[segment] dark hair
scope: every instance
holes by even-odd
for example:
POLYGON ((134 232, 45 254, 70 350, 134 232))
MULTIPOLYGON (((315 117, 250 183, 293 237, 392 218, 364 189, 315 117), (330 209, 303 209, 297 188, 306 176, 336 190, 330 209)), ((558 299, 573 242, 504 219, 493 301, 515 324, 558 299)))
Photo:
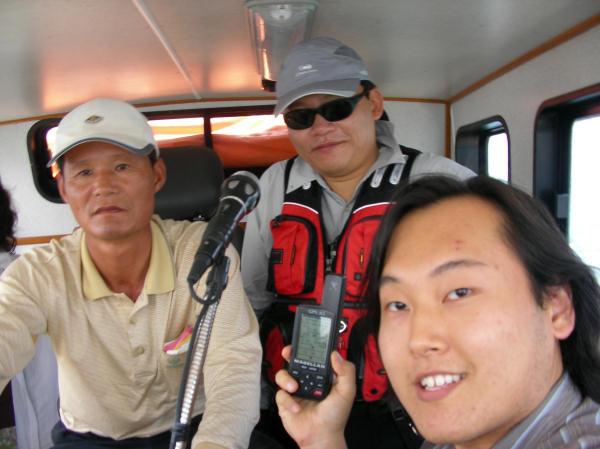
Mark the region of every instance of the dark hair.
MULTIPOLYGON (((360 83, 364 90, 369 91, 377 87, 374 83, 368 80, 361 80, 360 83)), ((377 120, 389 121, 389 117, 386 111, 384 109, 381 116, 377 120)), ((368 91, 367 93, 367 99, 369 96, 368 91)))
POLYGON ((12 252, 15 246, 16 242, 14 235, 14 227, 16 220, 16 215, 12 209, 11 205, 10 196, 0 182, 0 250, 3 250, 7 252, 12 252))
POLYGON ((569 285, 572 292, 572 300, 576 318, 574 330, 568 338, 560 341, 561 354, 565 369, 584 396, 600 401, 600 351, 598 347, 600 340, 600 288, 591 267, 587 266, 572 250, 550 214, 542 204, 523 191, 491 178, 479 176, 462 181, 444 176, 427 176, 402 187, 394 194, 391 207, 384 218, 374 241, 369 266, 369 284, 367 288, 371 330, 377 332, 379 328, 380 316, 378 287, 389 242, 396 226, 410 213, 450 198, 469 196, 479 198, 496 207, 503 214, 503 237, 519 258, 528 273, 532 291, 539 306, 543 306, 543 296, 550 286, 569 285))
POLYGON ((361 87, 362 85, 365 90, 370 90, 377 87, 372 81, 368 80, 361 80, 360 83, 361 87))

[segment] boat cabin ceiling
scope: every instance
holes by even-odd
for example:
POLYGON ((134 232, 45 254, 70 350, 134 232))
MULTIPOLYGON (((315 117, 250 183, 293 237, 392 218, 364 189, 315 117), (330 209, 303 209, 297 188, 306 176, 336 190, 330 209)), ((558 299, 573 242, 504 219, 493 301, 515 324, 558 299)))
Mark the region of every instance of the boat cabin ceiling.
MULTIPOLYGON (((210 99, 273 98, 273 94, 262 90, 243 0, 3 0, 0 6, 0 59, 2 63, 0 70, 0 122, 61 113, 93 96, 111 96, 139 104, 210 99)), ((518 58, 587 21, 599 22, 600 0, 320 0, 311 35, 336 37, 352 46, 365 58, 371 77, 383 90, 387 97, 450 100, 478 81, 518 58)))

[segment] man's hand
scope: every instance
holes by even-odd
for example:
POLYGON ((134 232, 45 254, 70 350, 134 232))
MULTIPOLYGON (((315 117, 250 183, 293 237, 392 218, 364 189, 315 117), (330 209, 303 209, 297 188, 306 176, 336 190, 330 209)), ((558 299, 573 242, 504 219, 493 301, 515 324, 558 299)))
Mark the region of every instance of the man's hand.
MULTIPOLYGON (((280 417, 287 432, 302 449, 315 449, 319 448, 336 449, 346 448, 344 437, 344 430, 355 396, 355 369, 353 364, 343 359, 337 351, 331 354, 332 366, 335 374, 332 387, 327 397, 321 401, 302 399, 290 395, 298 389, 298 384, 292 376, 285 370, 280 370, 276 376, 276 383, 282 389, 277 392, 276 397, 280 417)), ((291 354, 291 346, 287 346, 281 353, 288 362, 291 354)))

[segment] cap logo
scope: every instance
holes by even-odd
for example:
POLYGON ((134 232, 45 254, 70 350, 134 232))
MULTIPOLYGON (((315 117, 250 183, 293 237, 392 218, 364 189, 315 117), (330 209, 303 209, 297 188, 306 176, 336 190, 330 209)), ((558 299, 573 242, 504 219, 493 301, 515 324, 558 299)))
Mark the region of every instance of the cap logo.
POLYGON ((312 64, 305 64, 298 66, 298 72, 294 75, 297 77, 310 73, 318 71, 316 68, 314 68, 312 64))
POLYGON ((96 115, 90 115, 85 121, 85 123, 91 124, 95 124, 103 120, 103 117, 96 115))

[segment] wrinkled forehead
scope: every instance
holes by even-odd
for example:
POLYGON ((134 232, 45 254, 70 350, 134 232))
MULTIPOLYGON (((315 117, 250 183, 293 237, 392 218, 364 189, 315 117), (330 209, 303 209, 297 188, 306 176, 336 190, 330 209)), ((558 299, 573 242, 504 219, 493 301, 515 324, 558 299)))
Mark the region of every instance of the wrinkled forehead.
POLYGON ((98 160, 120 159, 133 161, 146 159, 148 156, 137 155, 122 147, 113 143, 101 141, 89 141, 78 145, 69 150, 61 159, 65 165, 71 165, 98 160))

